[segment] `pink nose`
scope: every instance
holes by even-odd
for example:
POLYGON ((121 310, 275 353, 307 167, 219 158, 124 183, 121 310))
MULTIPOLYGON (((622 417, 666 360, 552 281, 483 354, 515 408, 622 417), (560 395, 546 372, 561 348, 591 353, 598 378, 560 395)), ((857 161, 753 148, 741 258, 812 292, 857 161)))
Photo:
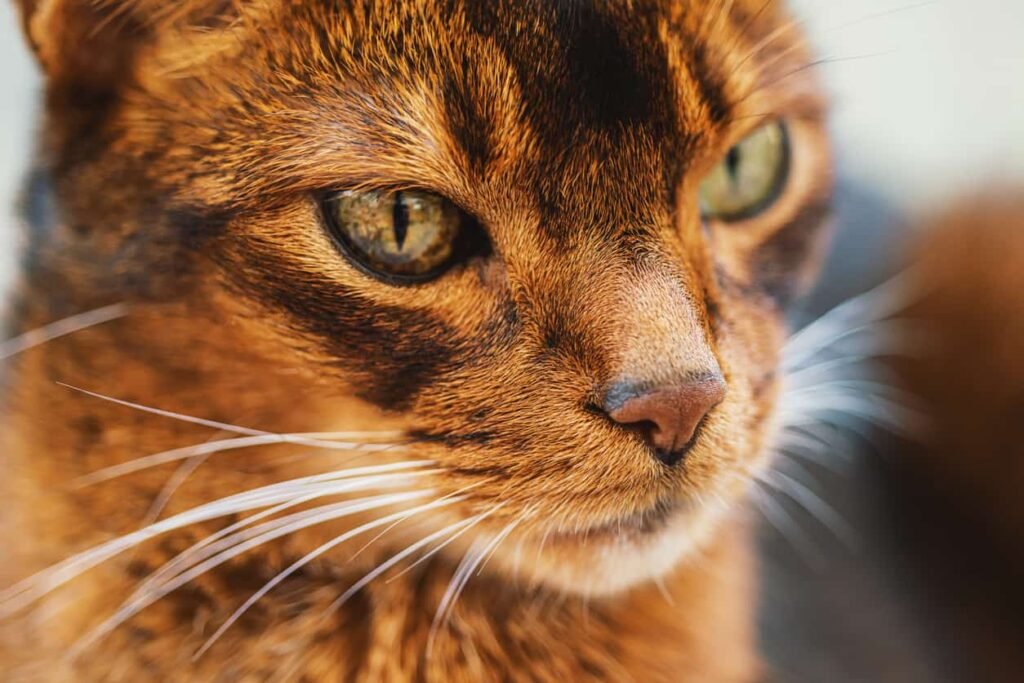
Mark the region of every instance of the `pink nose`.
POLYGON ((660 461, 671 466, 678 463, 692 444, 698 428, 707 414, 725 398, 726 386, 724 380, 718 374, 647 389, 638 389, 635 384, 621 382, 612 386, 605 395, 604 409, 614 422, 641 430, 660 461))

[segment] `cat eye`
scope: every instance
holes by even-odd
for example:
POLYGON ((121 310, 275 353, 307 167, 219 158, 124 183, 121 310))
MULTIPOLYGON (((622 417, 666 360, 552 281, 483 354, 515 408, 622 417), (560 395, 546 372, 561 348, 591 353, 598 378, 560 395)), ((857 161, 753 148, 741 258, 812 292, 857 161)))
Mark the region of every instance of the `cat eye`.
POLYGON ((763 211, 777 199, 785 185, 789 171, 790 148, 785 126, 780 122, 773 122, 758 129, 730 149, 724 158, 703 181, 698 192, 702 217, 709 220, 736 221, 751 217, 763 211))
POLYGON ((452 263, 456 250, 456 242, 466 218, 459 208, 443 197, 424 191, 402 190, 398 191, 346 191, 332 195, 323 202, 324 213, 331 232, 347 256, 359 266, 371 274, 386 280, 404 282, 421 282, 437 276, 452 263))

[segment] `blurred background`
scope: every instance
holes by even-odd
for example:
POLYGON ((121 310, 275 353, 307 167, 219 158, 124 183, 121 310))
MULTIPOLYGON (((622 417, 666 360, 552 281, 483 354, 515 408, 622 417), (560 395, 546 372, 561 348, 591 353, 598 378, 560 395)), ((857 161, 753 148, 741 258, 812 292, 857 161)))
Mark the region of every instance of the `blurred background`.
MULTIPOLYGON (((834 100, 834 131, 839 153, 838 231, 821 285, 797 315, 798 325, 885 278, 896 267, 903 244, 911 238, 921 216, 934 213, 956 197, 993 185, 1024 182, 1024 40, 1024 2, 1013 0, 857 0, 794 0, 791 4, 819 50, 821 76, 834 100)), ((933 596, 917 589, 920 569, 909 560, 891 509, 891 481, 884 476, 877 447, 853 443, 855 454, 805 466, 801 478, 851 529, 843 535, 793 504, 785 512, 793 527, 766 524, 761 538, 765 584, 761 619, 764 646, 781 681, 982 681, 957 660, 957 628, 936 628, 944 613, 927 608, 933 596)), ((31 152, 40 81, 22 41, 11 2, 0 2, 0 246, 0 288, 11 281, 14 258, 13 208, 19 182, 31 152)))

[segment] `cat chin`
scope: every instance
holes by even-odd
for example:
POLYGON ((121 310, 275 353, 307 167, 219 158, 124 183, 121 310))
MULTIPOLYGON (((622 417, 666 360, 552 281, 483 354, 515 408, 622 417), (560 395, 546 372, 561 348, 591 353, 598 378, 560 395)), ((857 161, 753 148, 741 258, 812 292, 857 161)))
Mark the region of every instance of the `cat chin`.
POLYGON ((501 554, 495 558, 502 570, 532 583, 565 593, 587 596, 615 595, 649 581, 661 578, 698 553, 729 514, 731 509, 724 504, 703 506, 700 510, 678 508, 656 522, 654 528, 636 528, 620 530, 614 525, 584 534, 564 535, 535 546, 501 554))

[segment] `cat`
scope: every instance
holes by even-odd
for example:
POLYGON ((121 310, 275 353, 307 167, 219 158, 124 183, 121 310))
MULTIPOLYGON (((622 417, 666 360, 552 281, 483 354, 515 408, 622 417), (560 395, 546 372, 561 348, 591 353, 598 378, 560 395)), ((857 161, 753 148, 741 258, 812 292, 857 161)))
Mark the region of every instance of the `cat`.
POLYGON ((48 80, 39 149, 26 192, 22 277, 11 307, 3 418, 3 496, 0 661, 8 680, 755 681, 765 675, 755 645, 752 546, 743 503, 751 483, 769 464, 788 308, 813 280, 827 232, 832 179, 825 104, 804 38, 781 4, 770 1, 564 0, 296 1, 17 0, 24 28, 48 80))

